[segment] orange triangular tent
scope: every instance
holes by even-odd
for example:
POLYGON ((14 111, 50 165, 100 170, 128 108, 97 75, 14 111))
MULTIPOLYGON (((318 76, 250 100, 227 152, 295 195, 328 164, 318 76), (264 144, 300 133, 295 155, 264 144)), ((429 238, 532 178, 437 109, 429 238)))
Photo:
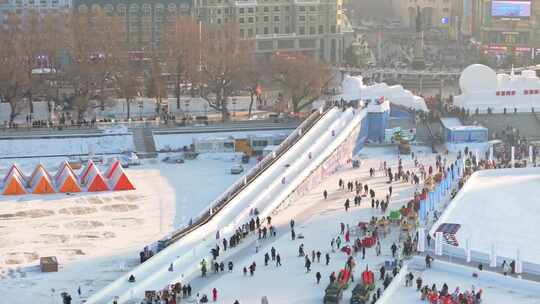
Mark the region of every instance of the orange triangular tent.
POLYGON ((28 180, 30 187, 32 187, 33 183, 33 182, 38 174, 38 173, 46 175, 50 182, 53 179, 45 168, 40 162, 36 167, 28 180))
POLYGON ((3 180, 4 185, 8 179, 12 174, 16 173, 21 181, 23 182, 27 179, 26 178, 22 172, 18 167, 17 164, 14 163, 6 175, 3 180))
POLYGON ((60 183, 60 179, 64 176, 64 172, 66 171, 70 171, 75 177, 75 173, 74 171, 67 161, 63 161, 58 168, 58 170, 55 176, 55 180, 58 185, 60 183))
POLYGON ((117 168, 121 168, 121 164, 119 160, 115 160, 107 170, 105 174, 105 178, 110 179, 112 178, 117 168))
POLYGON ((38 168, 35 173, 34 171, 33 177, 30 183, 31 188, 31 192, 34 194, 38 194, 55 193, 55 190, 51 181, 48 175, 44 169, 42 168, 38 168))
POLYGON ((58 187, 59 192, 64 193, 82 192, 81 191, 81 189, 75 176, 69 169, 67 169, 63 171, 63 175, 59 177, 57 185, 58 187))
POLYGON ((87 184, 87 181, 88 177, 92 171, 97 170, 97 169, 93 161, 90 159, 88 161, 79 178, 79 181, 81 185, 87 184))
POLYGON ((110 189, 109 188, 102 175, 96 170, 92 170, 88 175, 87 180, 87 191, 90 192, 107 191, 110 189))
POLYGON ((124 171, 121 167, 117 167, 113 174, 112 178, 110 180, 110 186, 111 190, 117 191, 126 190, 135 190, 135 188, 131 182, 128 178, 124 171))
POLYGON ((20 178, 18 173, 12 172, 7 178, 6 182, 4 182, 4 187, 3 194, 6 195, 19 195, 26 194, 27 192, 24 186, 24 182, 22 182, 20 178))

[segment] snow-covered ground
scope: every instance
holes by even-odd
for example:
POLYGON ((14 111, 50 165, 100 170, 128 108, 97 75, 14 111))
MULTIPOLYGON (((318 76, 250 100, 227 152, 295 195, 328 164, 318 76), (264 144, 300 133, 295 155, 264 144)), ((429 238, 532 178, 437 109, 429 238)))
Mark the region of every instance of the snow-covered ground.
MULTIPOLYGON (((85 193, 68 196, 61 194, 12 197, 0 196, 0 293, 3 299, 10 299, 10 303, 30 303, 51 297, 51 288, 55 288, 57 304, 59 300, 58 292, 65 291, 75 294, 79 285, 86 297, 138 264, 138 253, 145 246, 154 242, 183 224, 206 208, 209 203, 241 176, 229 174, 230 167, 240 161, 239 154, 217 155, 201 155, 195 160, 188 160, 183 164, 167 164, 157 161, 125 170, 138 190, 122 192, 85 193), (40 256, 57 256, 62 267, 58 273, 41 273, 37 266, 40 256)), ((53 172, 63 158, 17 159, 25 173, 29 174, 37 163, 42 163, 53 172)), ((4 169, 9 168, 11 161, 3 160, 0 164, 4 169)), ((4 175, 6 170, 0 170, 0 177, 4 175)), ((247 164, 246 169, 254 164, 247 164)))
POLYGON ((540 205, 534 199, 540 197, 540 168, 519 168, 517 169, 504 169, 480 171, 472 175, 432 229, 436 229, 441 223, 454 223, 462 225, 456 234, 460 247, 465 248, 466 240, 470 239, 471 249, 489 254, 493 244, 497 255, 516 259, 517 250, 520 250, 522 260, 538 264, 540 260, 540 238, 538 234, 540 230, 540 223, 538 219, 540 212, 540 205))
MULTIPOLYGON (((348 198, 352 200, 353 193, 338 189, 338 180, 365 182, 375 190, 377 199, 383 199, 388 192, 388 185, 382 172, 378 171, 375 178, 369 178, 369 167, 378 169, 380 162, 385 161, 394 168, 397 166, 396 148, 366 148, 361 151, 360 157, 362 162, 361 168, 344 170, 325 180, 314 190, 273 217, 272 222, 277 228, 278 237, 259 242, 254 238, 246 240, 251 244, 231 258, 235 266, 233 273, 212 274, 207 278, 198 278, 191 282, 197 292, 210 295, 212 288, 216 288, 219 294, 217 303, 233 303, 237 298, 241 304, 260 303, 261 297, 266 295, 270 303, 285 304, 302 304, 321 303, 330 273, 343 268, 347 257, 344 253, 331 251, 330 240, 339 235, 339 226, 342 221, 352 227, 361 221, 366 222, 373 216, 382 216, 381 211, 372 209, 365 197, 360 207, 353 207, 346 213, 344 209, 344 201, 348 198), (313 263, 311 273, 306 273, 304 266, 304 259, 298 257, 298 246, 303 243, 310 256, 312 250, 322 252, 321 263, 313 263), (283 266, 277 268, 271 260, 268 266, 264 266, 264 256, 273 246, 281 256, 283 266), (253 277, 243 275, 242 268, 249 266, 252 262, 256 262, 257 268, 253 277), (295 220, 297 237, 296 241, 291 240, 289 225, 291 219, 295 220), (331 255, 331 262, 327 267, 324 263, 324 256, 327 252, 331 255), (315 272, 320 272, 322 276, 321 285, 316 285, 315 272), (324 200, 321 193, 326 189, 329 193, 329 198, 324 200), (304 239, 299 239, 297 235, 303 235, 304 239), (257 244, 261 247, 255 252, 257 244)), ((355 281, 359 278, 362 271, 367 267, 376 271, 384 261, 391 260, 390 244, 398 241, 397 229, 393 227, 390 235, 382 241, 382 256, 376 257, 374 248, 366 249, 366 259, 362 260, 360 254, 356 258, 357 263, 354 273, 355 281)), ((393 184, 393 193, 389 210, 397 209, 409 200, 417 186, 400 182, 393 184)), ((429 149, 416 150, 420 161, 434 164, 434 155, 425 151, 429 149)), ((404 156, 405 170, 414 166, 410 156, 404 156)), ((351 288, 344 295, 344 302, 349 301, 351 288)))
MULTIPOLYGON (((524 304, 536 304, 540 303, 540 284, 535 282, 525 281, 518 279, 504 276, 500 274, 487 272, 480 272, 476 269, 444 262, 435 261, 430 269, 426 270, 423 264, 422 258, 417 258, 414 263, 409 265, 409 270, 414 274, 414 281, 419 276, 423 279, 423 284, 431 287, 434 283, 439 290, 445 282, 449 288, 449 292, 453 292, 458 286, 462 292, 473 290, 473 285, 476 291, 482 288, 482 303, 501 303, 524 304), (478 279, 472 276, 473 273, 478 273, 478 279)), ((416 283, 412 283, 414 287, 404 287, 404 283, 392 297, 399 304, 422 303, 420 299, 420 293, 416 291, 416 283)))
POLYGON ((214 236, 219 233, 223 237, 228 237, 234 233, 238 226, 251 218, 250 210, 257 208, 260 212, 260 216, 264 218, 285 201, 290 194, 302 184, 307 177, 323 163, 327 158, 331 158, 335 151, 345 153, 340 160, 345 163, 352 150, 350 143, 355 141, 361 119, 365 116, 365 112, 356 112, 352 108, 345 111, 335 108, 330 110, 294 145, 282 156, 277 159, 268 169, 264 171, 238 195, 233 198, 222 210, 202 227, 188 234, 180 241, 174 243, 162 251, 155 257, 129 272, 140 279, 133 284, 127 281, 129 274, 121 277, 101 291, 88 299, 88 303, 103 303, 115 297, 119 297, 119 302, 123 303, 134 297, 143 297, 146 290, 160 288, 175 280, 180 275, 184 277, 194 276, 198 272, 196 266, 202 258, 208 258, 210 250, 215 245, 214 236), (172 262, 178 273, 168 271, 172 262), (342 145, 346 146, 337 151, 342 145), (351 136, 355 140, 348 140, 351 136))

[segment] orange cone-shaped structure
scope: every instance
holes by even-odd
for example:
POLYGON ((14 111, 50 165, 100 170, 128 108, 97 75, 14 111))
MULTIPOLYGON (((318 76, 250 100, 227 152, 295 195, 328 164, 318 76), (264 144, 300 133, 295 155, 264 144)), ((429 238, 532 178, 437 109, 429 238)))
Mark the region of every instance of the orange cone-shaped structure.
POLYGON ((30 184, 31 187, 32 183, 38 173, 43 174, 45 174, 50 181, 52 181, 53 180, 51 176, 46 170, 44 166, 41 163, 36 166, 36 167, 28 180, 28 181, 30 184))
POLYGON ((132 183, 127 176, 121 166, 118 166, 114 172, 112 177, 109 182, 110 184, 110 189, 115 191, 128 190, 135 190, 135 188, 132 183))
POLYGON ((64 177, 64 175, 65 171, 69 171, 73 174, 72 175, 76 176, 75 172, 74 171, 67 161, 63 161, 58 168, 58 170, 55 176, 55 181, 58 185, 60 183, 60 179, 64 177))
POLYGON ((57 187, 59 192, 64 193, 68 193, 81 192, 81 188, 74 174, 68 169, 67 169, 63 171, 63 175, 58 178, 58 180, 57 187))
POLYGON ((3 180, 4 185, 5 184, 9 177, 13 174, 17 174, 21 182, 25 183, 26 179, 26 178, 22 172, 18 167, 17 164, 14 163, 6 175, 3 180))
POLYGON ((109 187, 106 182, 102 175, 96 170, 92 170, 88 175, 86 179, 87 179, 87 191, 89 192, 108 191, 109 187))
POLYGON ((31 190, 32 194, 41 194, 54 193, 56 192, 54 188, 53 184, 49 176, 43 168, 38 166, 38 167, 32 176, 33 176, 30 182, 31 190))
POLYGON ((20 180, 19 174, 14 171, 7 176, 5 181, 4 184, 3 194, 6 195, 19 195, 26 194, 27 192, 24 186, 24 182, 20 180))

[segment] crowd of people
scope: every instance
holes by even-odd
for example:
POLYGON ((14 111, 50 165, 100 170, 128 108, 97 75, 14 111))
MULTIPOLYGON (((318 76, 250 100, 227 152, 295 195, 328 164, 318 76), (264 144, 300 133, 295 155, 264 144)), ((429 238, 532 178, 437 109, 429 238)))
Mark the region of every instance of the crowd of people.
POLYGON ((456 287, 453 292, 450 292, 447 283, 442 284, 442 289, 438 290, 436 284, 432 284, 431 288, 427 285, 422 286, 422 279, 419 277, 416 282, 417 291, 421 292, 420 293, 420 299, 427 301, 431 304, 477 304, 481 303, 483 289, 476 290, 474 284, 470 290, 461 291, 460 287, 456 287))
MULTIPOLYGON (((347 256, 346 268, 350 271, 350 280, 354 282, 354 271, 357 265, 356 258, 365 260, 369 251, 371 256, 381 256, 383 248, 382 243, 388 232, 380 229, 379 223, 388 219, 386 212, 396 183, 418 185, 414 196, 420 195, 418 189, 423 189, 421 182, 438 172, 444 172, 448 167, 446 156, 440 155, 436 157, 434 165, 422 164, 416 155, 411 154, 411 168, 405 170, 404 161, 400 156, 394 169, 385 162, 381 162, 379 169, 370 168, 368 182, 357 179, 347 180, 339 179, 338 188, 334 193, 323 190, 323 201, 352 192, 354 205, 350 205, 349 198, 345 203, 346 212, 353 208, 362 207, 362 199, 371 199, 371 208, 380 210, 381 216, 372 216, 369 222, 359 222, 352 225, 342 222, 338 225, 336 235, 329 240, 330 248, 307 248, 302 240, 304 236, 296 233, 296 222, 292 218, 289 223, 291 242, 301 241, 298 245, 298 256, 307 274, 312 273, 313 265, 328 266, 333 255, 343 254, 347 256), (369 185, 369 179, 379 178, 385 176, 387 190, 382 192, 369 185), (373 243, 364 243, 365 238, 373 239, 373 243)), ((255 254, 263 256, 264 266, 258 266, 255 260, 239 269, 245 277, 255 276, 258 267, 274 267, 278 268, 282 266, 282 258, 276 246, 269 246, 267 251, 260 252, 261 243, 276 236, 276 229, 272 224, 272 220, 270 216, 260 220, 258 209, 253 209, 250 213, 250 220, 237 228, 234 234, 227 238, 222 238, 216 233, 216 240, 220 240, 211 250, 212 260, 208 262, 203 259, 200 264, 201 277, 207 277, 210 270, 215 276, 226 272, 231 273, 235 270, 233 261, 220 260, 221 253, 236 247, 249 237, 255 238, 255 254)), ((393 257, 379 268, 379 278, 373 295, 372 302, 376 301, 399 273, 403 259, 415 254, 419 234, 408 234, 388 247, 387 256, 393 257)), ((192 295, 190 283, 177 282, 157 292, 148 295, 145 304, 176 304, 186 297, 199 304, 218 300, 218 290, 214 287, 209 295, 196 293, 192 295)), ((422 292, 422 297, 430 301, 436 297, 438 302, 430 303, 457 304, 479 303, 482 291, 470 292, 460 292, 449 294, 445 288, 439 291, 422 285, 421 279, 419 275, 416 280, 418 290, 422 292)), ((314 276, 314 282, 319 285, 324 276, 321 267, 317 266, 314 276)), ((328 269, 327 277, 331 283, 341 279, 335 270, 328 269)), ((412 286, 415 277, 412 272, 406 275, 406 286, 412 286)), ((415 209, 414 199, 405 203, 404 208, 415 209)), ((426 255, 426 268, 430 268, 433 257, 426 255)), ((470 171, 480 169, 484 161, 480 161, 478 166, 468 169, 470 171)), ((474 157, 468 149, 465 154, 457 157, 474 157)), ((174 272, 172 263, 169 270, 174 272)), ((234 304, 241 304, 237 299, 234 304)), ((296 263, 293 259, 290 263, 296 263)), ((265 296, 266 304, 268 300, 265 296)))

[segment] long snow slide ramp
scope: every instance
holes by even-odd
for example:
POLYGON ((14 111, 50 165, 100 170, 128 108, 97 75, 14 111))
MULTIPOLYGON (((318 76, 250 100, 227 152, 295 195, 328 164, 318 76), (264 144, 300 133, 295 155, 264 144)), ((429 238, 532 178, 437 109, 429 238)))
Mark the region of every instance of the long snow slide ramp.
MULTIPOLYGON (((160 290, 174 282, 187 282, 194 276, 200 274, 199 262, 203 259, 210 260, 210 249, 222 241, 216 239, 216 234, 219 230, 220 238, 228 238, 234 233, 235 229, 250 220, 250 209, 257 208, 260 212, 259 216, 263 218, 270 214, 304 183, 319 167, 335 154, 339 147, 357 133, 365 112, 352 109, 344 111, 333 107, 325 113, 298 141, 279 157, 275 157, 272 164, 259 174, 206 222, 185 234, 156 255, 109 285, 88 299, 86 303, 96 303, 100 304, 111 303, 116 296, 119 303, 128 303, 132 299, 143 299, 145 290, 160 290), (129 275, 135 275, 136 282, 128 283, 129 275), (172 262, 174 271, 169 271, 169 267, 172 262)), ((225 259, 248 242, 243 242, 237 248, 220 253, 220 259, 225 259)))

